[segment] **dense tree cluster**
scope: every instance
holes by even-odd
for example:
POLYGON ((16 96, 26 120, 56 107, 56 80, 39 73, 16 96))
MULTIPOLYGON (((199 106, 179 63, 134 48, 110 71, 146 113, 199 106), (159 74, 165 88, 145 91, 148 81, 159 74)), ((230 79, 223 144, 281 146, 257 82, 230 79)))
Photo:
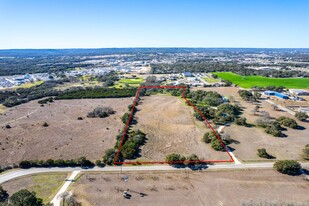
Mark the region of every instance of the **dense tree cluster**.
POLYGON ((21 104, 34 100, 49 96, 57 96, 59 93, 59 91, 52 89, 58 85, 64 83, 61 81, 47 81, 43 83, 29 88, 19 88, 15 90, 9 91, 0 91, 0 103, 8 107, 12 107, 21 104))
POLYGON ((255 91, 254 93, 253 91, 253 93, 247 90, 239 90, 238 93, 243 100, 248 101, 256 102, 260 97, 261 95, 261 93, 255 91))
POLYGON ((194 117, 199 120, 201 121, 205 121, 200 113, 201 112, 208 120, 211 119, 217 124, 221 124, 223 125, 230 122, 233 122, 237 116, 238 115, 240 114, 241 110, 237 105, 233 105, 226 103, 218 106, 217 109, 214 109, 208 106, 197 106, 197 107, 200 112, 196 111, 194 111, 194 117))
POLYGON ((82 88, 83 87, 80 87, 76 88, 71 88, 60 93, 56 98, 57 99, 74 99, 95 98, 113 98, 126 97, 130 97, 135 96, 135 94, 137 90, 136 88, 127 88, 121 89, 111 88, 93 87, 95 88, 90 87, 82 88))
MULTIPOLYGON (((114 162, 115 157, 117 152, 117 149, 113 148, 109 148, 111 149, 106 150, 104 155, 103 158, 103 162, 108 165, 112 165, 114 162)), ((119 157, 118 157, 118 159, 123 159, 119 157)), ((120 152, 119 154, 121 154, 120 152)))
POLYGON ((273 122, 269 123, 271 124, 266 125, 265 130, 266 133, 271 134, 276 137, 281 137, 285 135, 282 132, 282 128, 279 122, 275 121, 273 122))
POLYGON ((146 134, 142 132, 139 130, 135 131, 133 131, 129 132, 129 133, 125 139, 121 148, 121 152, 123 157, 126 159, 132 159, 136 158, 139 154, 140 150, 139 152, 140 145, 141 147, 146 141, 146 134))
POLYGON ((204 119, 200 113, 201 112, 207 120, 208 119, 213 119, 215 117, 216 111, 216 110, 208 106, 197 106, 197 107, 200 112, 196 111, 194 111, 194 117, 199 120, 202 121, 204 121, 204 119))
POLYGON ((92 118, 98 117, 101 118, 108 117, 110 115, 115 113, 115 112, 111 107, 107 106, 108 107, 96 107, 93 111, 88 113, 87 117, 92 118))
MULTIPOLYGON (((214 132, 210 131, 212 132, 206 132, 203 137, 202 141, 208 144, 209 143, 214 150, 219 151, 225 151, 225 149, 222 144, 221 142, 214 133, 214 132)), ((221 138, 222 142, 226 145, 230 144, 232 140, 230 139, 229 135, 224 135, 222 136, 217 133, 217 135, 221 138)))
POLYGON ((19 191, 15 193, 10 197, 9 196, 7 192, 0 186, 0 205, 3 206, 44 206, 43 201, 42 199, 37 197, 35 192, 31 192, 26 189, 19 190, 19 191))
POLYGON ((206 105, 204 104, 211 106, 217 106, 223 103, 224 102, 223 98, 219 93, 212 91, 207 91, 200 90, 196 91, 191 91, 188 95, 187 93, 186 98, 189 98, 192 103, 196 105, 206 105))
POLYGON ((275 169, 281 173, 291 175, 295 175, 300 174, 302 168, 301 167, 300 163, 296 162, 298 161, 290 160, 280 160, 276 162, 275 161, 274 168, 275 169))
POLYGON ((62 159, 52 160, 54 159, 42 160, 24 160, 19 163, 19 167, 22 168, 41 167, 78 167, 76 166, 83 167, 92 167, 95 165, 92 162, 84 157, 81 157, 77 159, 64 160, 62 159))
POLYGON ((39 101, 40 105, 48 102, 52 102, 54 100, 53 95, 57 99, 72 99, 95 98, 110 98, 129 97, 134 96, 137 90, 136 88, 132 88, 118 89, 114 88, 94 87, 85 87, 87 88, 79 87, 73 87, 62 91, 53 89, 59 85, 63 84, 66 81, 62 79, 63 80, 51 81, 47 81, 39 85, 34 86, 29 88, 19 88, 13 91, 0 91, 0 104, 3 104, 4 106, 11 107, 21 104, 29 102, 29 101, 39 99, 45 97, 49 97, 51 98, 44 99, 39 101))
POLYGON ((241 110, 239 106, 235 105, 233 105, 225 103, 226 104, 223 104, 219 105, 216 111, 215 116, 213 120, 215 122, 218 124, 222 124, 223 125, 230 122, 233 122, 237 116, 238 115, 239 115, 241 110))

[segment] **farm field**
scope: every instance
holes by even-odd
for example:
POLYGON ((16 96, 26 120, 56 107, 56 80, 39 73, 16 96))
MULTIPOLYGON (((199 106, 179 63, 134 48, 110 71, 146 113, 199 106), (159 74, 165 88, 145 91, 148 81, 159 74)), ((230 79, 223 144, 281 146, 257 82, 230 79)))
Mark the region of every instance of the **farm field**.
POLYGON ((209 76, 209 77, 202 78, 207 82, 210 83, 215 83, 220 82, 220 79, 217 79, 209 76))
POLYGON ((214 72, 214 74, 215 74, 222 79, 230 81, 234 84, 236 84, 241 87, 244 88, 250 88, 254 86, 258 86, 262 87, 269 86, 283 86, 287 88, 309 88, 309 78, 271 78, 259 76, 241 76, 231 72, 214 72))
POLYGON ((7 165, 20 162, 21 160, 40 159, 46 159, 50 158, 55 159, 72 159, 84 156, 91 160, 101 159, 105 150, 114 147, 116 140, 116 136, 123 125, 121 118, 123 114, 127 111, 127 106, 133 102, 132 98, 109 98, 105 99, 92 99, 70 100, 57 100, 51 104, 47 104, 43 107, 36 101, 34 101, 11 108, 7 108, 5 112, 0 117, 0 165, 7 165), (110 106, 117 112, 106 118, 86 118, 87 114, 98 106, 110 106), (11 125, 11 129, 4 128, 7 124, 11 125), (43 127, 44 122, 48 123, 49 127, 43 127), (83 117, 83 120, 78 120, 77 117, 83 117))
POLYGON ((125 78, 121 79, 119 81, 115 82, 115 85, 109 87, 112 88, 118 88, 116 89, 126 88, 126 84, 127 85, 131 87, 139 87, 140 85, 140 83, 144 82, 144 79, 142 78, 125 78))
POLYGON ((128 79, 120 79, 119 81, 120 83, 135 84, 139 84, 145 81, 143 80, 145 79, 139 78, 132 78, 128 79))
MULTIPOLYGON (((302 160, 301 154, 306 144, 309 144, 309 122, 301 122, 297 120, 298 124, 304 128, 300 129, 295 129, 287 128, 287 131, 282 132, 288 136, 283 138, 277 137, 273 137, 272 135, 265 133, 263 128, 238 126, 239 125, 233 124, 225 128, 223 132, 230 134, 232 139, 239 141, 238 144, 233 143, 229 146, 236 150, 232 151, 236 157, 243 161, 265 161, 265 159, 261 158, 256 155, 258 148, 265 148, 272 155, 276 156, 277 159, 289 159, 302 160)), ((208 91, 216 91, 220 94, 228 98, 233 97, 242 107, 244 111, 241 116, 247 118, 247 122, 250 123, 255 124, 256 119, 260 118, 259 113, 255 116, 251 111, 254 109, 255 105, 249 102, 244 101, 237 93, 239 89, 234 87, 221 87, 217 88, 197 88, 208 91)), ((287 116, 296 120, 291 114, 283 111, 273 111, 272 105, 262 99, 260 103, 260 111, 265 111, 269 112, 270 116, 277 118, 281 116, 287 116)))
POLYGON ((134 116, 138 123, 132 129, 139 129, 145 133, 147 138, 146 144, 141 147, 141 157, 137 160, 142 161, 164 161, 167 154, 176 153, 187 156, 191 154, 196 154, 200 159, 209 160, 228 160, 230 159, 226 152, 221 152, 213 150, 210 146, 206 144, 201 140, 205 132, 210 131, 201 121, 197 121, 193 116, 193 108, 185 105, 184 100, 173 96, 163 95, 154 95, 147 97, 142 97, 140 103, 137 107, 138 110, 134 116))
POLYGON ((58 172, 60 173, 49 173, 39 174, 22 177, 12 180, 9 181, 2 184, 2 187, 11 195, 18 191, 22 189, 26 189, 32 192, 33 191, 36 193, 37 197, 42 198, 44 203, 49 203, 56 194, 64 182, 65 178, 69 175, 66 173, 62 173, 58 172))
POLYGON ((207 206, 220 205, 238 206, 251 201, 258 203, 267 201, 272 203, 276 202, 295 203, 308 203, 309 200, 308 193, 309 182, 305 180, 303 176, 290 176, 281 174, 271 170, 261 170, 239 171, 196 172, 191 171, 180 173, 164 173, 156 172, 156 174, 148 173, 120 174, 107 174, 91 173, 83 174, 76 182, 72 184, 72 193, 83 206, 100 206, 104 201, 104 205, 167 205, 203 205, 207 206), (132 199, 127 199, 123 198, 122 191, 128 189, 132 199), (127 174, 130 180, 125 184, 122 178, 127 174), (145 193, 144 197, 140 197, 139 193, 145 193))

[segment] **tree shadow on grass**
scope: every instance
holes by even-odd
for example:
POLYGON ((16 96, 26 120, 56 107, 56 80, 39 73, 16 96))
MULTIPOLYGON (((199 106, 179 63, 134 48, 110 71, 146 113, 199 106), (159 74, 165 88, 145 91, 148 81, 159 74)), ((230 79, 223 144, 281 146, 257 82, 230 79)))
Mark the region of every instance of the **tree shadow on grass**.
POLYGON ((194 164, 190 164, 189 163, 188 168, 194 171, 204 170, 208 168, 208 167, 207 163, 201 162, 199 163, 194 164))
MULTIPOLYGON (((234 148, 230 146, 226 146, 231 152, 235 151, 235 148, 234 148)), ((225 152, 224 150, 223 152, 225 152)))
POLYGON ((294 129, 299 130, 305 130, 306 128, 300 125, 299 125, 294 129))

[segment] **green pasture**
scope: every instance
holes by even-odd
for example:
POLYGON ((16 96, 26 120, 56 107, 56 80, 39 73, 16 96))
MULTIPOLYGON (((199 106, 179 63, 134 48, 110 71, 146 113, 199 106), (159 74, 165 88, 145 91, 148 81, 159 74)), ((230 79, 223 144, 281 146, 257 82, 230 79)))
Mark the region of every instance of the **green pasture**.
POLYGON ((230 72, 215 72, 212 74, 215 74, 222 79, 225 80, 231 81, 232 83, 237 85, 243 88, 250 88, 254 86, 264 87, 269 86, 283 86, 287 88, 296 88, 300 89, 305 88, 309 88, 309 78, 271 78, 260 76, 243 76, 230 72))

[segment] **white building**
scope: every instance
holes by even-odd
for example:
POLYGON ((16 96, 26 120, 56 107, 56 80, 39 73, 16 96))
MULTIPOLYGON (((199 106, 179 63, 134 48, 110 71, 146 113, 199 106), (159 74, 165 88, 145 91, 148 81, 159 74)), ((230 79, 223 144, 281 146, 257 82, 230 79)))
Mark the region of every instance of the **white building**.
POLYGON ((289 89, 289 91, 292 95, 303 96, 309 95, 309 92, 304 90, 298 89, 289 89))

